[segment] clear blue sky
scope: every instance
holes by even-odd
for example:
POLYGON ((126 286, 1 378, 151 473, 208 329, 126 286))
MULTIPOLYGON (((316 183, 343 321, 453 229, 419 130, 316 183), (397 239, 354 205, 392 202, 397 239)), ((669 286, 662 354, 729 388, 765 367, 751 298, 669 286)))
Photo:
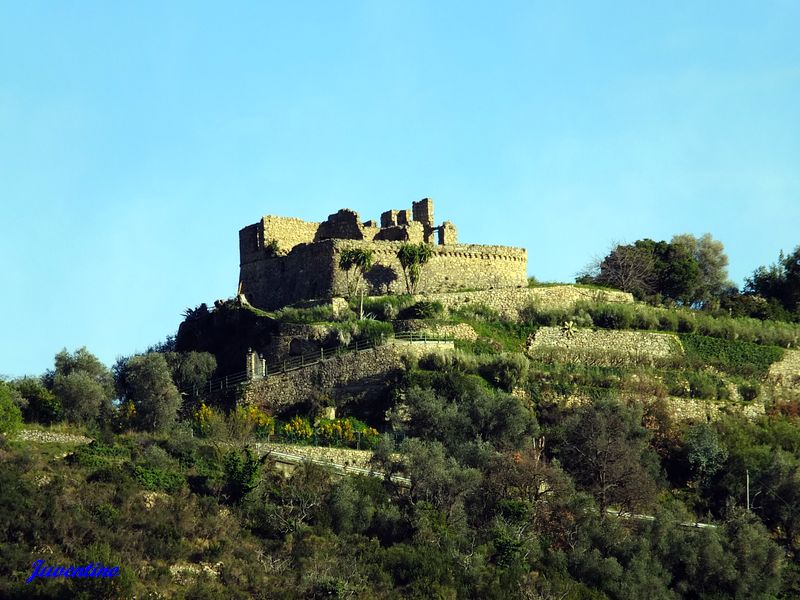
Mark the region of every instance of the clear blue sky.
POLYGON ((530 273, 542 280, 572 281, 577 271, 612 242, 710 232, 726 246, 735 283, 800 243, 800 3, 794 1, 710 2, 459 2, 4 2, 0 7, 0 255, 2 262, 0 373, 10 376, 43 373, 59 349, 86 346, 108 364, 175 333, 184 308, 235 294, 238 275, 238 230, 267 213, 321 220, 341 207, 354 208, 365 220, 428 195, 436 201, 436 218, 455 221, 462 241, 528 247, 530 273))

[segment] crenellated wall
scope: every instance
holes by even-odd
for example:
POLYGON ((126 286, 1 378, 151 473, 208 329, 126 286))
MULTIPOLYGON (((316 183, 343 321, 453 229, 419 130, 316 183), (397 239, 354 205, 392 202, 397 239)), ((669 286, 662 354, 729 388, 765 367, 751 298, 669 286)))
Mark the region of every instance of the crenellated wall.
POLYGON ((413 204, 412 210, 389 211, 381 215, 381 228, 370 221, 362 223, 357 213, 346 208, 331 215, 323 223, 313 223, 291 218, 267 216, 257 223, 240 230, 240 289, 251 304, 262 309, 271 310, 300 301, 346 295, 348 291, 346 275, 338 268, 339 256, 347 248, 363 248, 372 251, 375 265, 365 274, 369 295, 407 293, 406 282, 396 253, 404 243, 431 243, 432 256, 423 269, 417 292, 431 293, 467 290, 491 290, 526 287, 527 283, 527 253, 525 249, 512 247, 456 244, 457 234, 455 226, 448 221, 437 227, 433 223, 433 201, 427 198, 413 204), (269 244, 274 241, 277 245, 277 251, 269 244))
MULTIPOLYGON (((406 285, 397 254, 403 242, 366 241, 330 239, 310 244, 300 244, 285 256, 270 257, 264 256, 241 265, 241 280, 242 290, 251 304, 262 309, 271 310, 303 300, 347 295, 348 290, 346 274, 338 267, 339 257, 342 251, 349 248, 364 248, 372 250, 375 264, 365 275, 369 295, 399 294, 406 293, 406 285)), ((521 287, 527 285, 527 252, 523 249, 498 246, 455 245, 451 246, 432 246, 432 257, 422 270, 418 291, 428 293, 446 292, 468 289, 492 289, 521 287)))

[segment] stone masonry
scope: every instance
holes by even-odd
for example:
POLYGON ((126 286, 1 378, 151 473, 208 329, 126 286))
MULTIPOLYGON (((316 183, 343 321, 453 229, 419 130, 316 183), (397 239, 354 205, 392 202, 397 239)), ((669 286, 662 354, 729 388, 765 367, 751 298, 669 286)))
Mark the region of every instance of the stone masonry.
POLYGON ((252 305, 269 311, 301 300, 326 299, 347 294, 347 276, 338 266, 341 251, 352 248, 370 249, 373 253, 374 265, 365 275, 369 295, 405 293, 405 280, 396 254, 404 243, 431 243, 432 257, 423 270, 419 292, 436 293, 464 290, 492 290, 522 288, 527 285, 527 253, 525 249, 500 246, 458 244, 456 227, 448 221, 435 225, 433 201, 427 198, 414 203, 411 210, 389 210, 381 215, 379 227, 374 221, 362 222, 358 214, 348 209, 340 210, 321 223, 313 223, 291 218, 268 216, 240 230, 240 290, 252 305))

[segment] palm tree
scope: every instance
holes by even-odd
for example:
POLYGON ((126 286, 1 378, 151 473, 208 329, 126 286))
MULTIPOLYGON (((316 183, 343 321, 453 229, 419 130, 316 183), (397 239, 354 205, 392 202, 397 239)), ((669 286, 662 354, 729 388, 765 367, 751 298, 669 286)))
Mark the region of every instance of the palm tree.
POLYGON ((356 248, 350 248, 342 251, 339 261, 339 267, 346 273, 347 279, 348 294, 351 296, 355 293, 360 292, 360 298, 359 319, 363 321, 364 315, 363 307, 364 291, 364 275, 374 265, 374 255, 372 249, 356 248))
POLYGON ((421 273, 422 268, 429 260, 433 253, 431 248, 428 244, 422 243, 417 244, 404 244, 399 250, 397 256, 403 270, 407 291, 410 295, 416 293, 421 273))

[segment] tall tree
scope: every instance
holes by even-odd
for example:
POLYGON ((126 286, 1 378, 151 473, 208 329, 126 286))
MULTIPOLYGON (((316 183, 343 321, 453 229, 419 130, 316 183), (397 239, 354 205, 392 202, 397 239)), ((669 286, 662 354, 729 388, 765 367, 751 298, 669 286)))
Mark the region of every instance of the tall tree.
POLYGON ((432 256, 432 250, 430 246, 424 243, 414 244, 407 243, 402 245, 398 252, 398 259, 403 270, 407 291, 410 295, 416 293, 418 285, 420 280, 422 269, 432 256))
POLYGON ((217 367, 217 361, 213 354, 206 352, 162 352, 170 369, 173 381, 179 390, 190 390, 194 388, 200 389, 212 376, 217 367))
POLYGON ((5 434, 14 433, 20 426, 22 422, 22 417, 21 412, 14 400, 16 392, 12 386, 1 380, 0 381, 0 434, 5 434))
POLYGON ((694 258, 699 268, 699 276, 693 299, 695 303, 707 304, 718 299, 732 285, 728 278, 727 269, 729 262, 722 243, 712 237, 709 232, 698 238, 691 234, 684 234, 673 236, 670 244, 682 248, 694 258))
POLYGON ((649 450, 649 433, 641 424, 641 411, 613 401, 602 401, 578 408, 575 413, 564 421, 562 434, 563 439, 559 440, 556 451, 564 466, 573 476, 577 482, 594 495, 603 514, 610 505, 616 504, 627 510, 634 510, 648 505, 653 499, 656 489, 654 479, 646 467, 646 454, 649 450))
POLYGON ((171 378, 170 371, 163 354, 157 353, 150 353, 132 357, 124 364, 124 399, 131 402, 135 409, 135 421, 140 428, 153 431, 165 431, 174 423, 181 401, 181 397, 171 378))
POLYGON ((592 283, 631 292, 638 297, 643 297, 653 293, 657 278, 655 268, 655 262, 651 252, 633 245, 614 244, 608 255, 602 259, 598 259, 587 267, 584 273, 579 276, 578 281, 584 283, 592 283))
POLYGON ((364 316, 363 306, 365 282, 364 276, 369 269, 373 266, 374 260, 374 254, 371 249, 361 248, 350 248, 342 251, 339 261, 339 267, 346 272, 348 291, 350 296, 360 293, 360 299, 359 318, 363 320, 364 316))
POLYGON ((111 413, 111 400, 114 395, 114 380, 111 371, 84 347, 70 353, 65 349, 55 356, 55 369, 45 375, 45 383, 50 382, 53 392, 63 407, 65 417, 74 422, 88 423, 100 417, 108 419, 111 413))
POLYGON ((640 299, 655 295, 685 304, 693 304, 700 279, 700 269, 696 259, 685 246, 649 239, 642 239, 630 244, 616 244, 606 257, 591 264, 577 278, 577 282, 602 285, 630 292, 640 299))
POLYGON ((745 286, 745 294, 758 295, 766 299, 778 302, 787 311, 796 315, 800 315, 800 245, 790 255, 784 255, 782 251, 779 256, 778 262, 767 267, 761 266, 747 280, 745 286))

